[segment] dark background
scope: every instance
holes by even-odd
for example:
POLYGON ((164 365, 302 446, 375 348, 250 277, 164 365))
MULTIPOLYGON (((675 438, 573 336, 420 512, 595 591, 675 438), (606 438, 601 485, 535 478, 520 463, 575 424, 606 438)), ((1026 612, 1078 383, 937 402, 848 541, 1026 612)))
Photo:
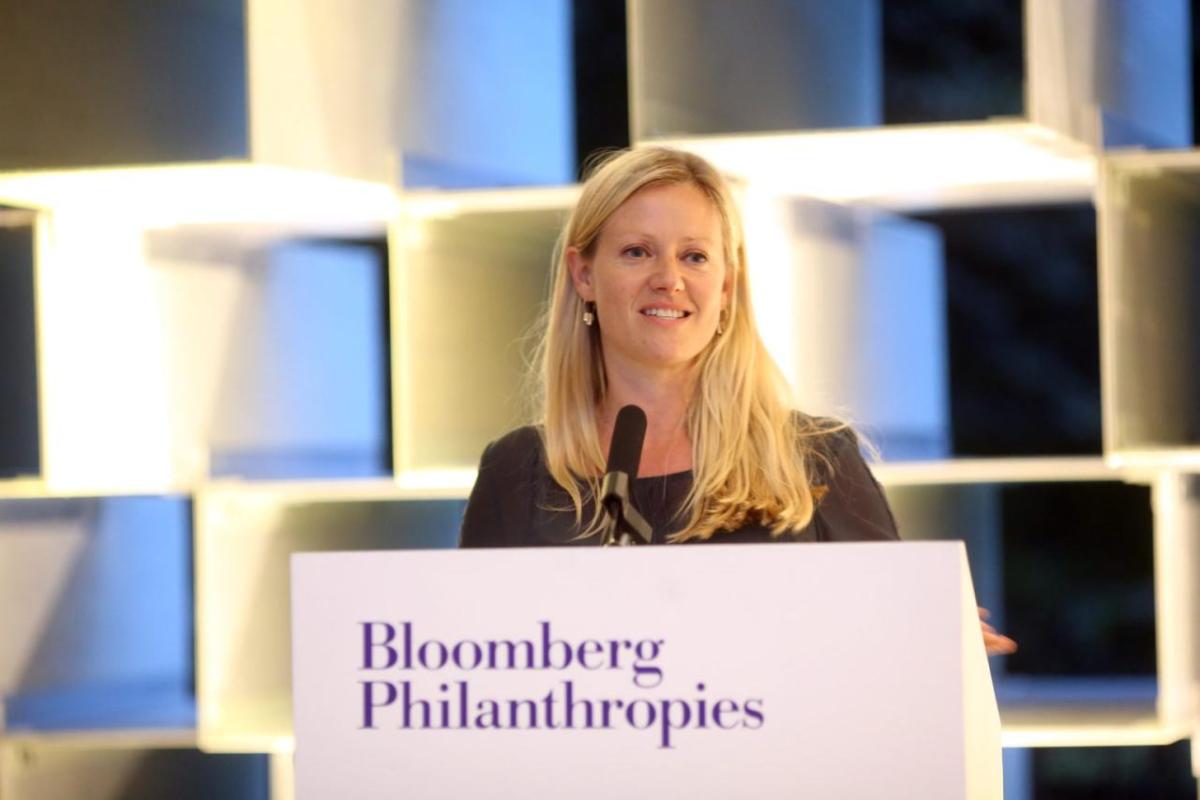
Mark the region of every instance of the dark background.
POLYGON ((37 384, 35 321, 34 240, 32 216, 14 212, 0 205, 0 479, 19 477, 36 477, 40 472, 39 413, 37 384))

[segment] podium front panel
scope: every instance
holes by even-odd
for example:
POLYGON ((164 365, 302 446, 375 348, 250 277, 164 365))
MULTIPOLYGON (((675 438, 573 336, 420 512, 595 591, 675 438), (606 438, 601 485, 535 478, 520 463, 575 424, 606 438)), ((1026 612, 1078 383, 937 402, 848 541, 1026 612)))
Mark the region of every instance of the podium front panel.
MULTIPOLYGON (((964 623, 970 585, 960 543, 789 545, 299 554, 293 557, 293 636, 297 791, 299 797, 608 797, 612 796, 957 798, 995 795, 968 792, 967 726, 979 703, 967 703, 964 675, 985 662, 977 624, 964 623)), ((999 792, 998 720, 969 741, 994 765, 999 792)))

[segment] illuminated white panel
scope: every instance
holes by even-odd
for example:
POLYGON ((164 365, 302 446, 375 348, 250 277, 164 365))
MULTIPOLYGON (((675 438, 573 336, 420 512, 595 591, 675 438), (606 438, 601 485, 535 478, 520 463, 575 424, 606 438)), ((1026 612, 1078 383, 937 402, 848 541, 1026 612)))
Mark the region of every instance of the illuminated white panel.
MULTIPOLYGON (((568 184, 574 177, 575 161, 571 3, 566 0, 523 0, 518 3, 479 2, 475 0, 398 0, 376 5, 403 7, 403 32, 397 51, 396 72, 404 78, 401 82, 402 111, 395 121, 403 151, 403 185, 447 188, 568 184)), ((292 0, 271 0, 285 5, 292 0)))
POLYGON ((1099 148, 1140 146, 1161 147, 1188 147, 1192 142, 1189 3, 1185 0, 1159 0, 1153 3, 1130 4, 1105 0, 1025 0, 1026 113, 1031 120, 1099 148))
POLYGON ((223 364, 238 351, 229 336, 247 334, 245 318, 260 317, 271 309, 254 308, 253 271, 245 267, 276 235, 360 235, 381 227, 396 209, 394 193, 385 186, 251 164, 13 174, 0 176, 0 198, 44 209, 39 217, 37 256, 38 348, 43 478, 48 491, 167 491, 185 487, 208 468, 208 439, 213 432, 217 390, 228 376, 223 364), (259 226, 258 240, 240 243, 230 229, 210 229, 199 234, 177 228, 183 222, 216 224, 249 221, 259 226))
POLYGON ((668 145, 692 151, 708 159, 724 171, 751 182, 758 190, 805 196, 836 202, 860 202, 903 211, 965 205, 1079 201, 1089 199, 1095 180, 1095 157, 1087 147, 1039 126, 1015 121, 965 124, 934 124, 823 132, 794 132, 662 139, 642 143, 668 145))
POLYGON ((250 157, 257 162, 287 165, 391 184, 397 182, 399 139, 397 120, 402 115, 400 86, 408 76, 399 69, 406 4, 401 2, 371 2, 367 0, 247 0, 244 5, 247 121, 250 157))
POLYGON ((7 125, 0 136, 0 169, 51 169, 92 166, 238 162, 285 167, 396 186, 404 176, 422 185, 554 184, 571 180, 574 160, 570 8, 568 0, 526 0, 518 4, 449 0, 205 0, 176 8, 148 2, 114 15, 101 8, 40 5, 22 14, 20 30, 0 53, 0 70, 8 74, 27 68, 41 77, 36 85, 16 81, 0 88, 0 103, 20 125, 7 125))
POLYGON ((394 192, 385 185, 286 168, 244 163, 10 173, 0 173, 0 201, 48 209, 82 210, 111 222, 113 217, 142 228, 164 227, 178 224, 275 223, 314 227, 332 232, 372 222, 380 223, 393 216, 397 207, 394 192))
POLYGON ((155 276, 141 255, 141 230, 93 214, 61 212, 44 221, 38 251, 39 367, 41 384, 43 477, 50 488, 83 492, 137 486, 149 491, 168 491, 174 487, 171 465, 166 348, 162 321, 155 295, 155 276))
POLYGON ((944 485, 974 483, 1002 483, 1113 480, 1137 481, 1137 473, 1115 470, 1098 457, 1047 457, 1043 458, 968 458, 940 460, 887 462, 872 465, 872 471, 880 482, 888 486, 944 485))
POLYGON ((1153 703, 1134 704, 1097 702, 1085 705, 1050 706, 1022 708, 1000 708, 1002 746, 1007 748, 1034 747, 1079 747, 1158 746, 1171 744, 1192 735, 1190 726, 1166 723, 1157 715, 1153 703))
POLYGON ((1200 249, 1200 155, 1192 151, 1163 153, 1124 153, 1106 158, 1098 205, 1099 234, 1102 392, 1105 454, 1113 465, 1160 466, 1194 470, 1200 465, 1200 376, 1196 363, 1200 353, 1200 249))
POLYGON ((255 162, 281 164, 405 186, 474 186, 559 184, 571 181, 574 165, 574 120, 569 3, 565 0, 524 0, 520 3, 483 3, 472 0, 387 0, 250 0, 246 5, 248 96, 251 157, 255 162))
MULTIPOLYGON (((333 242, 293 242, 293 236, 330 231, 330 225, 277 224, 144 227, 142 221, 102 205, 89 209, 73 200, 40 215, 37 260, 42 472, 36 491, 55 493, 126 493, 182 490, 215 470, 243 474, 365 475, 387 472, 385 325, 382 298, 385 266, 376 250, 333 242)), ((340 231, 382 238, 384 223, 360 220, 340 231)))
POLYGON ((796 305, 798 280, 793 228, 790 217, 790 202, 768 191, 757 191, 754 186, 741 187, 741 208, 746 239, 747 272, 751 291, 751 301, 759 334, 772 358, 785 372, 794 390, 798 388, 794 371, 803 344, 797 335, 796 305))
POLYGON ((1200 708, 1200 624, 1196 612, 1200 594, 1200 551, 1195 534, 1200 521, 1200 478, 1165 470, 1158 477, 1153 486, 1155 563, 1154 587, 1157 630, 1157 653, 1160 682, 1158 714, 1172 724, 1193 725, 1200 708))
POLYGON ((455 545, 463 507, 461 500, 420 501, 427 494, 406 490, 389 481, 264 484, 225 481, 208 485, 197 494, 195 505, 196 684, 199 745, 207 751, 286 752, 291 748, 290 633, 289 559, 293 552, 449 547, 455 545))
POLYGON ((515 190, 415 198, 392 234, 393 385, 395 389, 395 471, 400 480, 412 485, 431 485, 475 467, 486 443, 530 420, 530 387, 524 379, 549 281, 553 246, 574 193, 568 190, 534 191, 515 190))
POLYGON ((630 116, 632 139, 638 141, 678 135, 757 132, 767 130, 833 128, 879 125, 882 120, 882 20, 879 0, 790 0, 784 3, 773 0, 628 0, 627 10, 630 116))
POLYGON ((754 304, 764 341, 792 385, 798 406, 808 412, 848 419, 879 445, 887 458, 942 458, 949 450, 948 392, 940 236, 929 226, 879 212, 799 199, 770 199, 752 190, 746 198, 748 248, 754 304))
MULTIPOLYGON (((194 387, 214 391, 212 414, 202 418, 208 429, 201 432, 212 456, 210 473, 220 475, 236 474, 257 477, 352 477, 385 475, 389 472, 387 331, 384 310, 386 264, 380 249, 312 239, 278 243, 259 251, 241 271, 235 266, 217 272, 247 272, 247 291, 224 333, 229 348, 220 355, 221 371, 207 384, 198 384, 183 373, 174 383, 183 393, 194 387)), ((189 359, 176 356, 175 363, 187 370, 189 359)))

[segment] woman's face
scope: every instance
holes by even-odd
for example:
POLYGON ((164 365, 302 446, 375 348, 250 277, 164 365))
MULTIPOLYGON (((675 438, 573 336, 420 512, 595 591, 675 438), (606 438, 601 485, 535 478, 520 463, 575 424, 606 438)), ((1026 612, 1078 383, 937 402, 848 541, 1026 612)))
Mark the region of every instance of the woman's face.
POLYGON ((725 260, 720 219, 717 209, 701 189, 691 184, 660 184, 641 189, 624 202, 603 226, 590 258, 571 247, 566 254, 576 290, 585 301, 594 301, 607 369, 620 369, 624 365, 657 368, 681 367, 692 363, 714 337, 721 310, 727 304, 731 279, 725 260))

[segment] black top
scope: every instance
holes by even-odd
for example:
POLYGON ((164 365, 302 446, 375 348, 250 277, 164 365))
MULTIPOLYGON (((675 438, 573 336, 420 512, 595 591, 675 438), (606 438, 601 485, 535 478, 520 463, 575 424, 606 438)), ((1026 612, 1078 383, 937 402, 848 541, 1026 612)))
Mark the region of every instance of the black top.
MULTIPOLYGON (((599 534, 580 540, 570 497, 551 477, 545 465, 543 442, 536 427, 522 427, 489 444, 483 453, 477 479, 469 499, 460 534, 460 547, 499 547, 573 545, 598 545, 599 534)), ((823 448, 831 468, 820 458, 812 459, 814 483, 827 489, 818 502, 811 523, 803 529, 772 537, 768 528, 755 522, 730 532, 717 532, 707 542, 738 543, 781 541, 866 541, 899 539, 896 524, 883 493, 864 462, 853 432, 847 429, 825 436, 823 448)), ((663 543, 667 535, 681 528, 686 520, 676 514, 692 485, 691 471, 636 479, 632 491, 632 502, 654 530, 653 544, 663 543)), ((591 505, 584 505, 584 524, 591 518, 591 505)))

